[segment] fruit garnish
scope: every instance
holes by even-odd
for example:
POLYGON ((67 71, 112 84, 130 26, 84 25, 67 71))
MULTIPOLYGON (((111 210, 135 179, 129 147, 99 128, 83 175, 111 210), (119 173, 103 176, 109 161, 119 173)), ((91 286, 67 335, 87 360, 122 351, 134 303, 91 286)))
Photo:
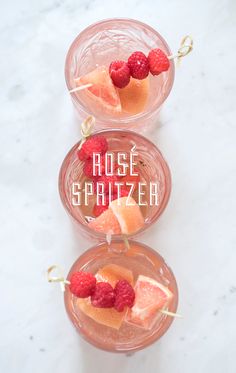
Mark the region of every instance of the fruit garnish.
POLYGON ((108 195, 104 195, 102 199, 102 196, 97 196, 97 201, 94 205, 93 210, 93 214, 96 218, 97 217, 103 213, 104 211, 108 209, 109 205, 109 197, 108 195))
POLYGON ((121 234, 119 233, 127 234, 131 234, 136 232, 143 227, 144 223, 144 219, 139 206, 136 202, 132 197, 121 197, 111 202, 108 209, 99 216, 94 220, 89 222, 88 225, 90 228, 96 231, 108 234, 121 234))
POLYGON ((94 183, 94 188, 95 192, 97 191, 98 187, 97 183, 100 183, 104 185, 104 193, 108 194, 109 192, 109 184, 112 192, 112 193, 116 193, 117 189, 117 187, 115 184, 117 181, 118 183, 118 178, 116 175, 110 176, 102 175, 101 177, 97 178, 95 182, 94 183))
POLYGON ((91 303, 90 298, 84 299, 79 299, 79 297, 76 301, 76 306, 78 306, 81 311, 96 322, 98 323, 114 329, 119 330, 124 319, 125 314, 126 310, 122 312, 118 312, 113 308, 100 308, 94 307, 91 303))
MULTIPOLYGON (((129 191, 125 189, 124 188, 126 187, 122 188, 119 192, 119 195, 116 193, 112 195, 112 201, 117 199, 120 198, 125 197, 129 195, 129 191)), ((119 180, 119 182, 123 182, 123 180, 119 180)))
POLYGON ((109 69, 109 73, 114 85, 119 88, 123 88, 129 84, 130 78, 130 70, 128 64, 124 61, 120 61, 116 60, 111 63, 109 69))
MULTIPOLYGON (((77 303, 81 311, 98 323, 112 328, 118 330, 123 322, 127 309, 121 312, 116 311, 114 308, 99 308, 92 306, 90 298, 85 299, 78 299, 77 303)), ((109 264, 99 269, 95 276, 99 285, 99 281, 105 281, 109 283, 113 288, 117 284, 119 280, 125 280, 129 284, 133 285, 133 276, 132 271, 124 267, 114 264, 109 264)))
POLYGON ((158 75, 163 72, 168 70, 170 66, 170 64, 169 60, 167 56, 161 49, 157 48, 150 51, 148 55, 148 60, 149 64, 150 72, 152 75, 158 75))
POLYGON ((78 150, 77 154, 79 159, 82 161, 86 160, 87 158, 87 157, 86 153, 82 148, 78 150))
POLYGON ((130 82, 125 88, 117 90, 119 91, 119 95, 122 108, 123 111, 134 115, 139 113, 143 111, 147 102, 149 91, 149 78, 143 79, 144 80, 139 80, 132 78, 131 78, 130 82))
POLYGON ((86 298, 92 295, 95 290, 96 286, 96 279, 91 273, 85 272, 79 271, 81 272, 75 272, 71 275, 70 280, 69 288, 72 294, 78 297, 82 298, 86 298))
POLYGON ((99 176, 95 173, 94 175, 93 170, 93 161, 94 160, 90 159, 86 161, 85 162, 83 168, 83 172, 85 175, 87 177, 91 179, 95 179, 99 176))
POLYGON ((133 285, 133 276, 132 271, 124 267, 114 264, 109 264, 105 266, 101 268, 100 268, 95 277, 96 277, 97 281, 106 281, 108 282, 114 287, 119 280, 126 280, 129 284, 133 285))
POLYGON ((107 210, 102 213, 102 214, 92 221, 89 222, 88 225, 91 229, 95 230, 95 231, 107 234, 121 234, 121 230, 120 225, 117 219, 111 210, 112 209, 107 209, 107 210))
POLYGON ((90 137, 84 142, 83 143, 77 154, 78 154, 79 159, 82 161, 90 159, 93 157, 93 153, 96 153, 105 154, 108 148, 108 144, 106 138, 103 136, 99 135, 95 135, 95 136, 90 137))
MULTIPOLYGON (((115 175, 116 174, 116 170, 118 166, 119 165, 115 162, 111 163, 112 162, 110 157, 109 156, 106 160, 106 154, 102 154, 99 161, 99 168, 97 165, 93 173, 93 164, 94 162, 93 157, 85 162, 83 169, 85 175, 89 178, 93 179, 103 175, 107 172, 112 173, 115 175)), ((98 161, 96 158, 96 162, 98 165, 98 161)))
POLYGON ((148 60, 144 53, 139 51, 132 53, 128 60, 128 64, 130 71, 131 76, 136 79, 140 79, 140 80, 144 79, 148 76, 149 72, 149 65, 148 60))
POLYGON ((92 295, 91 296, 91 303, 94 307, 103 308, 111 308, 114 306, 115 298, 115 293, 113 287, 107 282, 98 282, 92 295))
POLYGON ((135 293, 133 288, 128 281, 124 280, 119 280, 116 285, 114 290, 115 294, 115 298, 114 307, 118 312, 122 312, 127 307, 131 308, 133 306, 135 298, 135 293))
POLYGON ((93 216, 97 217, 101 215, 102 213, 108 209, 109 205, 109 204, 102 205, 102 204, 99 205, 95 203, 93 209, 92 213, 93 215, 93 216))
MULTIPOLYGON (((130 186, 126 186, 125 182, 133 182, 128 180, 132 180, 132 177, 129 179, 128 175, 126 180, 126 175, 124 178, 116 175, 109 176, 103 175, 101 177, 95 178, 93 182, 94 186, 94 191, 97 192, 99 187, 100 192, 102 189, 101 185, 103 185, 105 195, 106 194, 112 194, 111 200, 117 199, 119 197, 128 196, 129 192, 130 186), (115 184, 120 184, 118 189, 118 185, 115 184), (98 185, 99 182, 100 185, 98 185)), ((135 182, 136 178, 134 181, 134 185, 136 183, 135 182)))
MULTIPOLYGON (((95 203, 93 208, 93 212, 92 212, 95 217, 97 217, 101 215, 104 211, 108 209, 109 205, 109 197, 110 196, 106 195, 104 197, 104 203, 103 205, 102 197, 98 198, 98 200, 99 204, 95 203)), ((112 201, 125 196, 128 196, 129 192, 124 189, 125 190, 120 190, 119 196, 119 198, 117 194, 113 194, 111 197, 111 201, 112 201)))
POLYGON ((173 295, 169 289, 160 283, 151 278, 141 275, 138 278, 134 288, 135 294, 135 300, 134 305, 127 315, 127 321, 136 325, 142 327, 146 329, 150 329, 160 315, 160 311, 168 305, 173 297, 173 295))
POLYGON ((132 175, 130 174, 130 170, 128 167, 127 171, 127 175, 120 178, 122 179, 118 180, 126 185, 126 183, 134 184, 133 185, 134 189, 136 189, 138 186, 139 181, 140 183, 140 175, 138 173, 138 169, 134 167, 133 173, 138 174, 136 175, 132 175))
POLYGON ((135 78, 140 80, 144 79, 148 76, 149 72, 153 75, 159 75, 160 73, 168 70, 170 65, 169 61, 176 59, 179 61, 193 50, 193 40, 191 36, 187 35, 181 41, 180 47, 176 54, 168 56, 160 49, 158 48, 151 50, 147 58, 144 53, 139 51, 132 53, 127 62, 118 60, 114 61, 110 64, 109 71, 113 85, 113 91, 110 83, 108 88, 106 90, 106 84, 103 83, 107 81, 107 76, 108 72, 105 66, 101 66, 84 76, 75 79, 77 86, 68 92, 72 93, 83 90, 96 96, 96 101, 101 101, 103 109, 108 109, 115 112, 121 112, 121 107, 117 93, 118 92, 114 92, 115 87, 120 88, 125 88, 129 83, 130 75, 135 78))
POLYGON ((92 84, 89 88, 84 89, 83 92, 89 96, 93 101, 99 103, 102 108, 109 111, 116 112, 121 112, 121 108, 119 96, 115 87, 114 86, 112 81, 110 77, 108 69, 104 66, 99 66, 94 70, 86 75, 79 78, 75 80, 77 86, 92 84))
POLYGON ((118 199, 111 202, 109 206, 109 209, 111 209, 116 218, 119 223, 121 230, 122 234, 131 234, 136 232, 143 227, 144 223, 144 219, 141 212, 139 205, 136 202, 132 197, 123 197, 118 199))

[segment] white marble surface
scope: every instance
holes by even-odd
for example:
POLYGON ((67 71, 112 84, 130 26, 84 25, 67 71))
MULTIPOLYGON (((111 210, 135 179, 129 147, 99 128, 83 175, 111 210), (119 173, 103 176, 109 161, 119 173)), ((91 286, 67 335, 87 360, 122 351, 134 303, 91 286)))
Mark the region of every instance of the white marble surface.
POLYGON ((1 277, 0 371, 11 373, 74 372, 78 373, 111 372, 218 373, 234 373, 236 369, 236 315, 235 158, 235 114, 236 0, 117 1, 41 0, 1 1, 0 22, 1 75, 0 106, 1 116, 0 157, 1 249, 0 273, 1 277), (157 225, 139 239, 159 250, 173 269, 178 280, 180 295, 179 311, 184 315, 184 319, 175 321, 171 329, 159 343, 130 357, 111 354, 97 350, 81 340, 73 329, 66 316, 59 288, 46 283, 45 270, 52 263, 61 263, 66 272, 80 253, 92 243, 75 237, 69 220, 60 203, 57 188, 58 170, 65 153, 78 139, 79 131, 65 86, 63 71, 65 54, 72 40, 84 27, 97 20, 116 16, 125 16, 139 19, 153 26, 167 39, 172 49, 176 48, 181 37, 187 33, 192 34, 196 43, 194 53, 185 59, 177 73, 173 91, 162 112, 161 124, 152 137, 163 152, 171 167, 173 178, 173 192, 167 209, 157 225))

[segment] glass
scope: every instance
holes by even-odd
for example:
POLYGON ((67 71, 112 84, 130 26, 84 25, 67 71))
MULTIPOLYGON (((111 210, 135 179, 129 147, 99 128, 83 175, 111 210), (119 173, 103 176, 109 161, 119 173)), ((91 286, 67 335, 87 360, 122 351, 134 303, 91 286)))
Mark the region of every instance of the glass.
MULTIPOLYGON (((117 265, 125 268, 133 272, 134 279, 134 283, 139 275, 147 276, 157 281, 168 288, 172 292, 173 296, 168 307, 168 311, 176 313, 178 301, 178 291, 175 278, 171 270, 167 265, 162 257, 155 251, 143 244, 133 241, 129 242, 130 248, 125 251, 123 241, 115 240, 110 245, 103 243, 90 249, 80 256, 78 260, 73 265, 68 275, 68 280, 73 272, 82 270, 96 274, 99 269, 109 264, 117 265)), ((153 343, 161 337, 168 329, 173 321, 173 317, 160 313, 149 331, 129 323, 124 318, 118 330, 108 326, 99 323, 85 314, 80 308, 77 298, 66 288, 64 299, 66 308, 68 315, 75 327, 86 340, 97 347, 106 350, 114 352, 127 352, 142 349, 153 343)))
MULTIPOLYGON (((141 22, 130 19, 115 19, 103 20, 88 27, 79 34, 70 47, 66 58, 65 69, 65 76, 68 90, 75 88, 75 79, 82 76, 95 69, 98 66, 104 65, 108 67, 113 60, 127 60, 131 53, 141 50, 147 55, 150 50, 154 48, 160 48, 168 55, 172 54, 166 42, 159 33, 149 26, 141 22)), ((170 60, 170 66, 169 70, 155 77, 149 74, 149 93, 146 105, 143 111, 134 115, 125 113, 119 114, 106 113, 99 108, 99 105, 95 105, 84 95, 83 91, 71 93, 72 101, 80 118, 85 119, 88 115, 92 114, 97 118, 96 125, 97 129, 111 128, 134 129, 146 130, 148 124, 154 123, 161 106, 168 96, 171 90, 174 79, 174 62, 170 60)))
MULTIPOLYGON (((108 140, 109 151, 118 152, 118 151, 129 152, 135 146, 135 151, 138 155, 139 170, 141 179, 148 183, 150 182, 158 184, 158 205, 155 204, 146 206, 141 206, 141 211, 144 218, 144 225, 135 235, 144 231, 158 219, 164 210, 168 202, 171 189, 171 176, 169 168, 161 153, 153 143, 141 135, 131 131, 112 130, 102 131, 96 133, 104 136, 108 140)), ((91 215, 91 211, 96 199, 95 195, 91 196, 89 202, 89 206, 74 206, 72 202, 72 185, 79 182, 83 183, 85 179, 83 171, 83 162, 80 161, 77 155, 80 141, 69 151, 64 160, 61 167, 59 177, 59 190, 61 199, 64 207, 77 225, 91 238, 95 238, 101 241, 106 241, 106 234, 98 232, 89 227, 85 217, 91 215)), ((146 194, 149 202, 150 191, 147 187, 146 194)), ((115 234, 112 236, 117 238, 120 236, 115 234)), ((129 236, 135 236, 133 234, 129 236)))

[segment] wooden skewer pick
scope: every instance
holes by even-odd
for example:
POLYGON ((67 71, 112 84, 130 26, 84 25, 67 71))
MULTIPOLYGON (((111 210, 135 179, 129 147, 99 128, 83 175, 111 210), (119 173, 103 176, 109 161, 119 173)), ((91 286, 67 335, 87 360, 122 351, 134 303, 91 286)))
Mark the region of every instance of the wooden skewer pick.
POLYGON ((76 92, 89 88, 94 84, 90 83, 88 84, 82 85, 74 88, 71 90, 69 90, 69 93, 73 93, 76 92))
POLYGON ((181 40, 180 47, 178 50, 177 54, 169 56, 168 57, 169 60, 173 60, 173 59, 177 58, 177 59, 179 63, 180 59, 190 53, 193 49, 193 40, 191 36, 187 35, 181 40))
POLYGON ((182 318, 182 315, 168 311, 164 309, 163 309, 159 311, 161 312, 161 313, 165 315, 173 317, 182 318))
POLYGON ((48 268, 47 272, 47 276, 48 282, 59 282, 61 287, 61 289, 64 293, 65 289, 65 285, 67 284, 70 284, 70 282, 64 278, 62 269, 57 265, 52 265, 52 266, 48 268), (56 272, 55 271, 57 272, 57 276, 52 276, 52 272, 56 272))

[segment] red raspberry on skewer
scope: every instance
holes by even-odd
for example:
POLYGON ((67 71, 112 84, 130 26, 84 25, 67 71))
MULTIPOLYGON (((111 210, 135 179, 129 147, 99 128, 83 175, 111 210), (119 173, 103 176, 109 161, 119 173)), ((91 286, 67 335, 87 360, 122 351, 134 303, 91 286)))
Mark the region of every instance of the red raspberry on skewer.
POLYGON ((121 186, 120 188, 120 192, 118 197, 118 193, 113 194, 112 199, 113 200, 115 200, 119 198, 125 197, 129 195, 129 192, 126 188, 125 190, 125 186, 121 186))
POLYGON ((69 288, 72 294, 80 298, 86 298, 92 295, 95 289, 96 285, 96 279, 91 273, 85 272, 79 271, 81 272, 75 272, 71 275, 69 288))
POLYGON ((95 290, 92 296, 91 297, 91 303, 94 307, 103 308, 112 308, 114 304, 115 299, 115 295, 114 290, 110 284, 106 282, 98 282, 96 286, 95 290))
POLYGON ((96 217, 100 216, 103 212, 107 210, 109 206, 109 203, 104 205, 100 204, 99 205, 95 203, 94 207, 93 208, 93 212, 92 212, 95 217, 96 217))
MULTIPOLYGON (((98 167, 95 167, 95 175, 93 172, 93 158, 86 160, 84 165, 83 170, 84 174, 89 178, 94 179, 98 178, 100 176, 104 175, 106 171, 106 154, 103 154, 100 159, 100 171, 101 175, 98 174, 98 167)), ((114 162, 113 166, 111 163, 111 161, 109 157, 107 163, 107 171, 111 173, 112 169, 115 176, 116 170, 118 166, 116 162, 114 162)))
POLYGON ((146 78, 148 76, 149 72, 149 65, 148 60, 144 53, 139 51, 132 53, 128 60, 128 64, 130 71, 130 73, 133 78, 141 80, 146 78))
POLYGON ((108 144, 106 139, 104 136, 96 135, 95 136, 89 137, 83 144, 81 148, 78 152, 78 156, 80 160, 84 161, 85 160, 90 159, 93 157, 93 153, 96 153, 105 154, 108 148, 108 144))
POLYGON ((109 69, 109 73, 114 85, 119 88, 123 88, 129 84, 130 80, 130 70, 128 65, 125 61, 121 61, 117 60, 111 63, 109 69))
POLYGON ((107 194, 109 193, 109 184, 111 184, 111 190, 114 194, 117 190, 117 187, 115 186, 115 182, 119 182, 118 179, 118 177, 116 175, 110 176, 103 175, 97 179, 96 180, 94 183, 94 189, 96 193, 97 191, 97 184, 98 182, 104 184, 104 193, 107 194))
POLYGON ((96 179, 97 177, 96 173, 94 176, 93 171, 93 161, 92 159, 88 159, 84 164, 83 169, 83 171, 85 175, 86 176, 91 179, 96 179))
POLYGON ((119 280, 116 285, 114 290, 116 296, 115 300, 114 307, 118 312, 122 312, 126 306, 131 308, 133 306, 135 298, 135 293, 133 288, 129 283, 128 281, 124 280, 119 280))
POLYGON ((148 59, 151 75, 158 75, 163 72, 168 70, 170 66, 170 63, 168 58, 164 52, 160 49, 154 49, 149 52, 148 59))

